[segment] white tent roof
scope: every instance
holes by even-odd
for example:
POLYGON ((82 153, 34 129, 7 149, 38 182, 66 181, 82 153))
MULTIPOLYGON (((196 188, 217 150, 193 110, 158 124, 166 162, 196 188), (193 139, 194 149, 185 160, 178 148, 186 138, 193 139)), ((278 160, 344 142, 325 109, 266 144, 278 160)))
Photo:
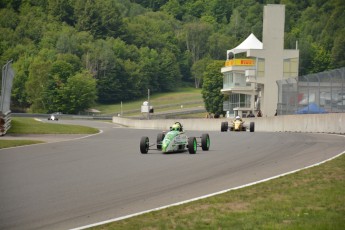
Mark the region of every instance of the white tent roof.
POLYGON ((263 44, 257 39, 253 33, 251 33, 241 44, 236 47, 232 49, 227 51, 227 54, 229 54, 229 52, 233 52, 234 54, 246 52, 247 50, 254 49, 263 49, 263 44))

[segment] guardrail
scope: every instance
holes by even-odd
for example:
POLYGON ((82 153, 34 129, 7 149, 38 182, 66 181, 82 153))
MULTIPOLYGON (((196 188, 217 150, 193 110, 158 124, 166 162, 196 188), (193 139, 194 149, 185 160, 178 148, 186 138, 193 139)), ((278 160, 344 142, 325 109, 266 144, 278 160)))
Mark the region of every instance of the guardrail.
MULTIPOLYGON (((102 120, 112 120, 112 116, 94 115, 78 115, 62 114, 58 114, 56 115, 60 120, 60 118, 69 119, 85 119, 102 120)), ((12 117, 29 117, 34 118, 49 119, 47 118, 51 115, 49 114, 42 114, 24 113, 12 113, 12 117)))
MULTIPOLYGON (((160 112, 151 113, 150 115, 150 119, 167 119, 174 118, 185 115, 191 114, 204 113, 206 114, 206 109, 204 108, 187 108, 185 109, 179 109, 166 111, 160 112)), ((147 119, 146 117, 141 114, 142 115, 134 116, 128 116, 130 117, 122 116, 131 119, 147 119)))
MULTIPOLYGON (((199 101, 191 101, 183 103, 178 103, 162 105, 152 105, 155 110, 169 108, 175 108, 171 110, 176 110, 178 108, 182 105, 183 106, 197 104, 203 104, 203 101, 201 100, 197 100, 199 101)), ((138 109, 126 110, 122 112, 123 117, 124 116, 128 115, 126 114, 141 113, 141 109, 140 108, 138 109)), ((119 115, 121 112, 118 112, 119 115)), ((157 113, 156 111, 155 113, 157 113)), ((113 115, 115 115, 114 113, 113 115)))

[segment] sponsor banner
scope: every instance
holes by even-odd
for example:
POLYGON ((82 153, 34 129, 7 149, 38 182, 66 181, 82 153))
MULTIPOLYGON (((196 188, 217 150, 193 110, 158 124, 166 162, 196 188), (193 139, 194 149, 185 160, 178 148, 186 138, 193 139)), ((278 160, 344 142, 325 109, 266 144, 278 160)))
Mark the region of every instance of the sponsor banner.
POLYGON ((255 66, 255 60, 251 59, 230 59, 232 60, 228 60, 225 62, 225 66, 255 66))

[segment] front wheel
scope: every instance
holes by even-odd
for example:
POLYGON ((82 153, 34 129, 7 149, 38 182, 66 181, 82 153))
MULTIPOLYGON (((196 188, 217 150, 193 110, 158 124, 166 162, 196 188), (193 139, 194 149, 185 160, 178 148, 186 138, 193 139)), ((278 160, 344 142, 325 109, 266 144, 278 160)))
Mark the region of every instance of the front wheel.
POLYGON ((190 154, 195 154, 197 150, 197 142, 195 137, 190 137, 188 140, 188 150, 190 154))
POLYGON ((255 123, 254 122, 250 122, 250 132, 254 132, 255 127, 255 123))
POLYGON ((221 132, 227 132, 228 128, 228 122, 221 122, 221 132))
POLYGON ((142 154, 147 154, 147 153, 149 149, 149 138, 144 136, 144 137, 141 138, 140 145, 140 150, 142 154))
POLYGON ((201 140, 202 150, 204 151, 208 151, 210 146, 210 139, 208 134, 202 134, 201 140))

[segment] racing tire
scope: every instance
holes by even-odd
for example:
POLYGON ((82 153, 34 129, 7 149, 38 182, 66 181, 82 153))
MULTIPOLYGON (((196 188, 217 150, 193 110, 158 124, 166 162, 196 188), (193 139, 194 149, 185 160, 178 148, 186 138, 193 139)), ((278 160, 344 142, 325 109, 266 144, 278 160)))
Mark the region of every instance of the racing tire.
POLYGON ((188 140, 188 150, 190 154, 195 154, 197 150, 197 142, 195 137, 190 137, 188 140))
POLYGON ((250 132, 254 132, 255 128, 255 123, 254 122, 250 122, 250 132))
POLYGON ((147 154, 147 153, 149 149, 149 138, 144 136, 141 138, 140 145, 140 150, 142 154, 147 154))
POLYGON ((208 134, 202 134, 201 141, 202 150, 204 151, 208 151, 210 146, 210 139, 208 134))
POLYGON ((228 122, 222 122, 221 125, 221 132, 227 132, 228 128, 228 122))
POLYGON ((157 149, 160 150, 162 149, 162 142, 165 136, 165 134, 164 133, 160 133, 157 135, 157 139, 156 146, 157 144, 157 149))

